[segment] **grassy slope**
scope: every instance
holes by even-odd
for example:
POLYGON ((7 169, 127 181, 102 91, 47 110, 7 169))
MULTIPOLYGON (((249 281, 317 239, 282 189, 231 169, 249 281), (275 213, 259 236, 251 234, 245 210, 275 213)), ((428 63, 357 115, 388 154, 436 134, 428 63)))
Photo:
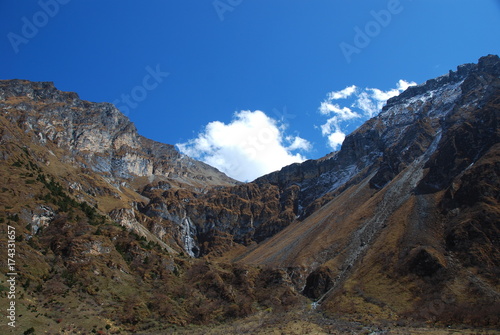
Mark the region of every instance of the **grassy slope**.
MULTIPOLYGON (((354 319, 365 322, 402 319, 446 323, 465 323, 479 325, 498 326, 498 292, 500 288, 494 274, 495 266, 491 267, 486 260, 466 267, 455 253, 448 251, 445 242, 445 231, 450 220, 440 212, 438 204, 442 202, 445 191, 427 195, 414 195, 399 203, 391 194, 400 194, 393 191, 401 180, 401 175, 376 194, 363 182, 345 191, 302 222, 296 222, 256 248, 237 258, 241 263, 256 264, 266 264, 283 267, 316 268, 322 265, 330 269, 336 288, 329 292, 322 305, 323 310, 331 315, 351 315, 354 319), (360 228, 369 231, 370 227, 367 223, 378 217, 383 218, 383 224, 378 226, 371 240, 364 234, 359 234, 360 228), (429 273, 421 272, 430 264, 431 269, 435 266, 437 270, 429 273), (362 243, 370 244, 369 248, 361 248, 362 243)), ((487 243, 476 245, 478 257, 491 252, 487 243)), ((476 164, 480 170, 482 160, 476 164)), ((475 210, 470 209, 473 218, 475 210)), ((486 155, 485 164, 490 159, 486 155)))

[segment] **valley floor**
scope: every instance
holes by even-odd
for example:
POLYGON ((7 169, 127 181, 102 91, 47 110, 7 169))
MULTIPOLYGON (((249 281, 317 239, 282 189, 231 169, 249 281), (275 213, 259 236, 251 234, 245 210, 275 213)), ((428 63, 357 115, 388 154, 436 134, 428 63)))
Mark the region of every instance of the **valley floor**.
MULTIPOLYGON (((405 324, 401 322, 369 325, 350 320, 329 318, 325 317, 318 312, 308 312, 304 311, 303 313, 297 312, 291 312, 284 314, 267 313, 263 312, 245 319, 236 321, 230 324, 226 324, 214 326, 190 326, 183 328, 174 328, 159 332, 163 334, 198 335, 241 334, 286 335, 293 335, 354 334, 390 335, 401 334, 444 335, 460 334, 473 335, 495 335, 500 334, 500 329, 480 329, 463 326, 445 327, 447 328, 434 327, 423 323, 405 324)), ((154 334, 154 332, 150 333, 145 332, 144 334, 154 334)))

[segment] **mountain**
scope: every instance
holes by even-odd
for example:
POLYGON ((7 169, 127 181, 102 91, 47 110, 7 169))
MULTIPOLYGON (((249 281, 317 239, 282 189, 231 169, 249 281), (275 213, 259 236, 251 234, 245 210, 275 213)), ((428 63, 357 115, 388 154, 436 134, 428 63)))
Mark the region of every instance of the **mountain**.
POLYGON ((300 189, 298 198, 301 218, 241 258, 241 262, 263 264, 294 269, 295 281, 305 294, 331 313, 358 313, 364 310, 374 310, 387 317, 397 314, 415 317, 432 317, 443 320, 460 320, 471 323, 490 322, 498 325, 499 299, 500 175, 500 62, 498 56, 489 56, 480 59, 478 64, 468 64, 458 67, 457 71, 408 89, 400 95, 389 100, 379 115, 364 124, 346 139, 340 151, 325 159, 287 167, 278 172, 260 178, 255 183, 269 183, 283 187, 298 185, 300 189))
MULTIPOLYGON (((209 166, 180 154, 173 146, 152 141, 139 135, 134 125, 112 105, 107 103, 92 103, 80 100, 77 94, 58 91, 52 83, 36 83, 20 80, 0 81, 0 95, 2 112, 2 141, 5 146, 2 159, 7 160, 14 155, 11 151, 21 148, 32 157, 34 163, 48 167, 49 172, 60 177, 60 182, 66 185, 76 199, 98 206, 116 221, 133 228, 136 233, 152 238, 159 243, 166 232, 154 222, 142 217, 143 222, 139 223, 136 218, 139 214, 135 209, 141 201, 148 201, 136 191, 142 187, 153 183, 161 184, 163 188, 180 189, 192 189, 201 192, 215 185, 235 185, 239 183, 209 166), (154 236, 149 231, 157 231, 154 236), (149 229, 142 229, 145 224, 149 229)), ((174 235, 184 236, 190 225, 184 222, 179 222, 180 228, 174 235)), ((29 206, 30 214, 41 211, 37 207, 29 206)), ((165 241, 170 245, 176 243, 165 241)))
MULTIPOLYGON (((111 104, 82 101, 76 93, 58 91, 52 83, 17 80, 0 80, 0 178, 3 184, 0 195, 2 235, 15 230, 15 262, 17 298, 16 322, 24 327, 61 332, 158 332, 179 325, 237 322, 241 318, 250 324, 255 316, 270 321, 256 325, 263 331, 272 326, 288 328, 288 318, 308 319, 307 326, 327 332, 340 330, 339 319, 348 320, 347 327, 382 327, 403 322, 433 322, 439 325, 456 324, 496 327, 500 324, 499 250, 500 184, 500 57, 491 55, 412 88, 389 100, 381 113, 347 136, 340 150, 321 158, 289 166, 245 184, 233 180, 216 169, 178 153, 174 147, 141 137, 132 123, 111 104), (305 317, 300 311, 312 303, 313 310, 305 317), (271 322, 273 315, 281 315, 280 320, 271 322)), ((2 273, 2 304, 10 304, 8 277, 2 273)), ((7 258, 0 265, 7 269, 7 258)))

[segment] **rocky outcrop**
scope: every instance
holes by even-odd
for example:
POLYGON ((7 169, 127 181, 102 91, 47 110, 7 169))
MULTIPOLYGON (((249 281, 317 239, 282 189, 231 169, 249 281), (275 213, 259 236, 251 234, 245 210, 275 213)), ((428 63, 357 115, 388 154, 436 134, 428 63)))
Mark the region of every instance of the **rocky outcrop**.
POLYGON ((303 294, 312 299, 317 300, 319 299, 333 287, 332 272, 329 268, 325 267, 320 267, 311 272, 307 277, 305 287, 303 291, 303 294))
POLYGON ((93 103, 81 100, 76 93, 58 91, 51 82, 32 82, 21 80, 0 80, 0 107, 3 111, 2 115, 13 124, 18 125, 22 130, 31 134, 31 142, 44 144, 50 141, 66 152, 61 159, 109 176, 130 181, 137 177, 155 177, 174 180, 202 188, 214 185, 233 185, 238 183, 213 168, 181 154, 171 145, 159 143, 145 138, 139 135, 132 122, 110 103, 93 103))
POLYGON ((149 217, 162 218, 166 223, 180 227, 184 233, 176 238, 183 239, 186 252, 194 257, 215 251, 219 254, 235 243, 246 245, 253 242, 259 242, 281 230, 295 219, 298 211, 297 202, 298 186, 292 186, 281 192, 278 187, 269 184, 263 185, 248 184, 237 186, 212 189, 204 193, 196 193, 188 190, 174 189, 163 190, 162 186, 146 187, 141 194, 152 200, 139 210, 149 217))

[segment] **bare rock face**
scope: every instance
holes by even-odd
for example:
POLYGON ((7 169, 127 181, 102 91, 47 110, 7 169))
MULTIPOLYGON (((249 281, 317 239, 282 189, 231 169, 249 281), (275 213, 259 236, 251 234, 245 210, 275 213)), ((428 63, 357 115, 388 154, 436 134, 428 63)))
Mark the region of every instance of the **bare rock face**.
POLYGON ((64 151, 63 160, 75 163, 99 173, 112 177, 130 180, 139 177, 152 177, 169 178, 202 187, 213 185, 234 185, 236 182, 208 165, 191 159, 181 154, 171 145, 155 142, 139 135, 132 122, 110 103, 93 103, 81 100, 76 93, 59 91, 49 82, 36 83, 20 80, 0 81, 0 106, 4 111, 3 116, 12 123, 17 125, 24 131, 30 133, 32 142, 44 145, 48 140, 64 151))
POLYGON ((303 292, 303 294, 312 299, 317 300, 321 298, 325 294, 332 288, 334 283, 332 279, 332 271, 327 267, 320 267, 309 274, 307 278, 305 286, 303 292))
POLYGON ((246 245, 255 241, 259 242, 283 229, 295 219, 297 212, 297 199, 298 187, 293 186, 281 192, 277 186, 269 185, 250 184, 212 189, 204 193, 197 193, 186 190, 169 189, 164 191, 160 189, 147 187, 141 194, 152 200, 139 210, 149 217, 159 217, 168 221, 185 227, 189 240, 190 247, 184 249, 192 256, 198 256, 215 251, 219 254, 235 243, 246 245))
POLYGON ((410 272, 422 277, 430 277, 434 275, 439 271, 447 267, 439 258, 435 256, 436 252, 435 250, 430 249, 423 247, 418 247, 412 250, 411 250, 407 260, 408 268, 410 272))
MULTIPOLYGON (((281 190, 278 186, 253 184, 242 185, 209 166, 181 154, 171 145, 159 143, 140 136, 132 123, 112 105, 107 103, 93 103, 80 100, 77 94, 59 91, 49 82, 36 83, 20 80, 0 81, 0 107, 6 120, 17 127, 31 143, 49 150, 38 150, 40 160, 51 165, 50 157, 56 158, 59 163, 80 168, 86 181, 65 180, 75 197, 97 206, 112 197, 114 206, 102 206, 106 213, 116 222, 140 235, 163 245, 173 244, 193 258, 212 252, 222 253, 235 243, 247 244, 264 240, 284 228, 294 220, 298 212, 297 194, 299 187, 292 185, 281 190)), ((7 141, 7 133, 1 137, 7 141)))

